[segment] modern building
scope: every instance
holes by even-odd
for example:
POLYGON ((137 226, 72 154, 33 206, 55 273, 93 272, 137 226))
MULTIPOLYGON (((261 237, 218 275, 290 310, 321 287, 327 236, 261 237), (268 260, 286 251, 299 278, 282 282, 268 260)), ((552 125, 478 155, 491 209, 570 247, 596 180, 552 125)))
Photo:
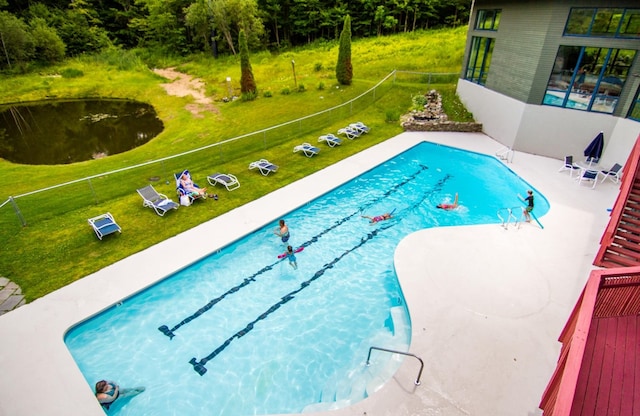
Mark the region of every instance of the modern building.
POLYGON ((479 122, 483 123, 484 132, 506 146, 516 150, 560 159, 566 155, 581 156, 588 142, 602 130, 606 137, 602 164, 625 163, 640 131, 640 2, 636 0, 517 0, 475 0, 471 13, 462 72, 457 89, 458 95, 479 122))

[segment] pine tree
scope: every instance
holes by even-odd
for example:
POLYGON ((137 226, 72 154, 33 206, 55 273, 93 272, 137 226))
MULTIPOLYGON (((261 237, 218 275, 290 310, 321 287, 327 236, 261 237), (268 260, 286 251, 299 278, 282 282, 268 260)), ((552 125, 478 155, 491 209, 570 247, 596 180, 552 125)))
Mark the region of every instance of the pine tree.
POLYGON ((336 77, 338 82, 343 85, 350 85, 352 81, 353 73, 351 58, 351 31, 350 16, 346 15, 344 22, 344 26, 340 36, 338 61, 336 67, 336 77))
POLYGON ((241 92, 244 98, 255 98, 255 96, 257 89, 252 70, 249 58, 249 55, 246 37, 244 30, 240 30, 239 35, 239 44, 241 63, 241 92))

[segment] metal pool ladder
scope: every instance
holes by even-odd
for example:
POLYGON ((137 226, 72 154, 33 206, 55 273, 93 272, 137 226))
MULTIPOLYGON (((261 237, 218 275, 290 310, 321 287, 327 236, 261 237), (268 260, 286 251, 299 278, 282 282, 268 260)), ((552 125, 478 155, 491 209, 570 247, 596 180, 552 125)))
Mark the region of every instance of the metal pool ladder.
POLYGON ((514 210, 518 210, 522 211, 522 207, 512 207, 508 208, 507 207, 498 209, 497 214, 498 217, 501 221, 501 225, 504 229, 508 229, 509 224, 513 224, 515 226, 520 227, 522 216, 518 218, 513 214, 514 210))
POLYGON ((514 153, 513 151, 510 147, 506 146, 501 148, 495 153, 495 154, 498 159, 503 160, 507 163, 512 163, 513 161, 514 153))
POLYGON ((417 386, 421 384, 420 380, 422 372, 424 367, 424 363, 422 359, 415 355, 410 353, 396 350, 387 349, 379 347, 371 346, 368 353, 366 364, 368 367, 370 364, 370 358, 371 354, 374 349, 386 352, 399 354, 416 358, 420 363, 420 369, 418 373, 417 377, 414 383, 417 386))

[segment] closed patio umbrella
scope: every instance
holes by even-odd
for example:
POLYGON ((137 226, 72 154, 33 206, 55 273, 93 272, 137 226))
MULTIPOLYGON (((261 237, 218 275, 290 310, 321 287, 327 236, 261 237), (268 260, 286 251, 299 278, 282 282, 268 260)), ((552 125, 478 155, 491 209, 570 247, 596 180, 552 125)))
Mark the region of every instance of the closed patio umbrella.
POLYGON ((604 136, 602 130, 590 143, 584 150, 584 155, 588 161, 592 161, 597 162, 601 157, 604 145, 604 136))

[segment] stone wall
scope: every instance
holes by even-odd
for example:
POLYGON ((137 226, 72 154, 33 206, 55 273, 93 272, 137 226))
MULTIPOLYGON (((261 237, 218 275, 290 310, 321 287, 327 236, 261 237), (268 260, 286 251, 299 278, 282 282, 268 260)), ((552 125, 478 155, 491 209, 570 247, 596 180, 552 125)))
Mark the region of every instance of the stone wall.
POLYGON ((432 90, 425 94, 426 102, 422 111, 413 110, 409 113, 401 117, 401 125, 405 131, 437 131, 460 132, 482 132, 482 124, 474 122, 459 122, 449 121, 447 116, 442 109, 441 95, 436 90, 432 90))

